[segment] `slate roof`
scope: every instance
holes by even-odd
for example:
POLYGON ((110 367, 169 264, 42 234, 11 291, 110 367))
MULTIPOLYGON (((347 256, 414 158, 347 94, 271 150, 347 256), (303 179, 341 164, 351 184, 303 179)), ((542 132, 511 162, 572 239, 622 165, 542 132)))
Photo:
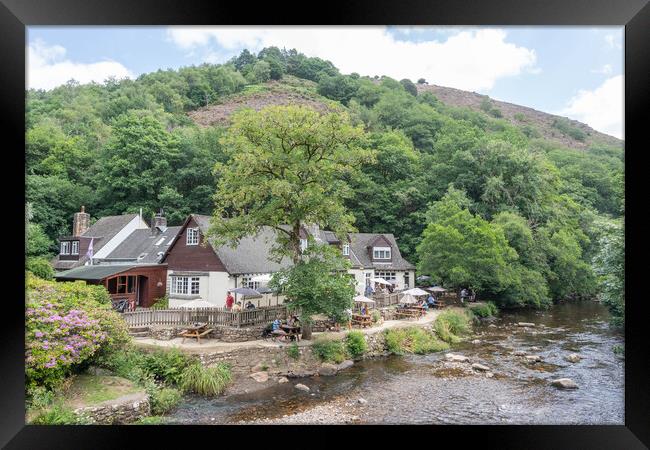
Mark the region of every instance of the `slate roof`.
POLYGON ((180 226, 168 227, 163 231, 152 235, 151 229, 139 229, 135 230, 117 247, 103 260, 109 262, 112 260, 117 260, 129 262, 133 261, 142 264, 154 264, 159 263, 162 257, 182 227, 180 226))
POLYGON ((110 276, 126 271, 139 266, 137 265, 93 265, 91 266, 83 266, 74 268, 65 272, 55 274, 55 278, 58 280, 79 280, 98 281, 110 276))
POLYGON ((408 270, 415 269, 415 266, 402 257, 393 234, 389 233, 348 233, 351 243, 351 260, 353 254, 362 266, 368 268, 372 267, 381 270, 408 270), (379 236, 384 236, 391 244, 392 259, 390 263, 380 263, 372 261, 369 255, 368 248, 379 236))
MULTIPOLYGON (((127 214, 123 215, 109 216, 100 218, 81 236, 88 237, 94 237, 93 246, 93 252, 96 253, 120 231, 125 226, 135 218, 139 214, 127 214)), ((60 261, 58 254, 52 261, 55 269, 67 269, 84 265, 89 259, 84 255, 80 255, 78 261, 60 261)))
MULTIPOLYGON (((270 227, 263 227, 258 235, 242 238, 236 247, 225 245, 217 247, 211 244, 215 252, 230 274, 261 273, 266 273, 275 272, 285 268, 290 267, 292 263, 290 259, 285 257, 280 263, 270 260, 270 251, 275 243, 277 235, 277 231, 270 227)), ((209 227, 210 216, 198 215, 194 214, 193 216, 201 231, 205 235, 209 227)))

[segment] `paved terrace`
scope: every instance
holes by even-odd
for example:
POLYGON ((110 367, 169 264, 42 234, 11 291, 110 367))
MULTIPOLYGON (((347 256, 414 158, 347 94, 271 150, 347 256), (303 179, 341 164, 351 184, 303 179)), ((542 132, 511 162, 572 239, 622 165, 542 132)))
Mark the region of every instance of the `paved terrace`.
MULTIPOLYGON (((140 347, 153 349, 160 348, 177 348, 188 353, 201 353, 223 351, 228 351, 245 348, 267 348, 280 347, 287 344, 285 342, 278 342, 271 339, 240 342, 224 342, 214 339, 202 339, 200 344, 193 340, 188 338, 182 343, 183 338, 174 338, 170 340, 158 340, 151 338, 134 338, 133 340, 136 345, 140 347)), ((381 325, 368 328, 353 328, 353 330, 360 331, 365 334, 372 334, 381 332, 387 329, 414 326, 414 325, 421 326, 433 322, 443 310, 430 310, 422 317, 417 320, 390 320, 384 321, 381 325)), ((334 338, 343 338, 349 330, 342 328, 341 332, 316 332, 312 333, 313 337, 324 335, 334 338)), ((302 340, 297 344, 300 346, 310 346, 313 340, 302 340)))

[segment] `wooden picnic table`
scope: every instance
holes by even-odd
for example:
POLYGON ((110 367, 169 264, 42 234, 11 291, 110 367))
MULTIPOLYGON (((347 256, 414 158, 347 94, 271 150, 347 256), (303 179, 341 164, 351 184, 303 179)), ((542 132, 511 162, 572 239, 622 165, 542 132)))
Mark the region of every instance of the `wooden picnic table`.
POLYGON ((212 331, 212 329, 207 327, 207 323, 199 323, 188 327, 182 332, 180 334, 183 338, 182 342, 183 344, 186 338, 196 338, 198 343, 200 344, 200 338, 203 337, 212 331))
POLYGON ((411 318, 419 318, 421 315, 421 311, 414 309, 405 307, 403 308, 399 308, 396 312, 397 315, 402 317, 411 318))
POLYGON ((353 324, 362 326, 363 327, 371 326, 372 324, 372 317, 369 315, 357 314, 353 314, 352 316, 352 320, 353 324))

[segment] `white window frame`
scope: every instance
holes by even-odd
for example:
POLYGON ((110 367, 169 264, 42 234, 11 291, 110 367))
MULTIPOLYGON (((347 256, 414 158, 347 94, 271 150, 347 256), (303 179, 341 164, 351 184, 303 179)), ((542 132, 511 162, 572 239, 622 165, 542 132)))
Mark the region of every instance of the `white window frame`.
POLYGON ((396 272, 392 271, 375 271, 375 276, 378 278, 382 278, 387 281, 397 281, 396 274, 396 272))
POLYGON ((343 244, 342 252, 344 256, 349 256, 350 250, 350 246, 348 243, 344 243, 346 244, 343 244))
POLYGON ((390 247, 373 247, 373 259, 378 260, 390 260, 392 256, 390 247))
POLYGON ((242 287, 246 287, 257 290, 260 286, 260 282, 256 281, 251 281, 252 277, 251 275, 247 276, 242 276, 241 283, 242 287))
POLYGON ((71 254, 74 255, 79 255, 79 241, 72 241, 71 244, 71 254))
POLYGON ((372 273, 370 272, 365 272, 365 282, 366 286, 371 284, 370 280, 372 276, 372 273))
POLYGON ((62 255, 70 255, 70 242, 68 241, 63 241, 61 242, 60 253, 62 255))
POLYGON ((170 294, 183 295, 199 295, 200 291, 200 277, 176 276, 172 274, 170 285, 170 294))
POLYGON ((199 227, 194 227, 196 228, 187 228, 186 239, 186 245, 198 245, 200 240, 199 227))

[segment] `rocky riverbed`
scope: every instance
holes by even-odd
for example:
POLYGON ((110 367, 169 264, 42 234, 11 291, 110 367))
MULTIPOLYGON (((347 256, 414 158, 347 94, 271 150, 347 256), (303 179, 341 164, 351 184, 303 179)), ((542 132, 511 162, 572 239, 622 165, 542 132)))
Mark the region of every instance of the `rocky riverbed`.
POLYGON ((447 352, 424 355, 396 356, 359 362, 335 376, 292 378, 283 383, 274 378, 262 383, 249 380, 229 389, 226 396, 215 399, 188 397, 166 421, 173 423, 238 424, 351 424, 378 423, 483 424, 622 424, 624 420, 624 360, 613 352, 613 346, 623 344, 622 336, 608 327, 605 307, 592 303, 558 305, 547 311, 504 314, 499 318, 475 327, 475 335, 447 352), (297 383, 306 386, 308 390, 296 389, 297 383))

